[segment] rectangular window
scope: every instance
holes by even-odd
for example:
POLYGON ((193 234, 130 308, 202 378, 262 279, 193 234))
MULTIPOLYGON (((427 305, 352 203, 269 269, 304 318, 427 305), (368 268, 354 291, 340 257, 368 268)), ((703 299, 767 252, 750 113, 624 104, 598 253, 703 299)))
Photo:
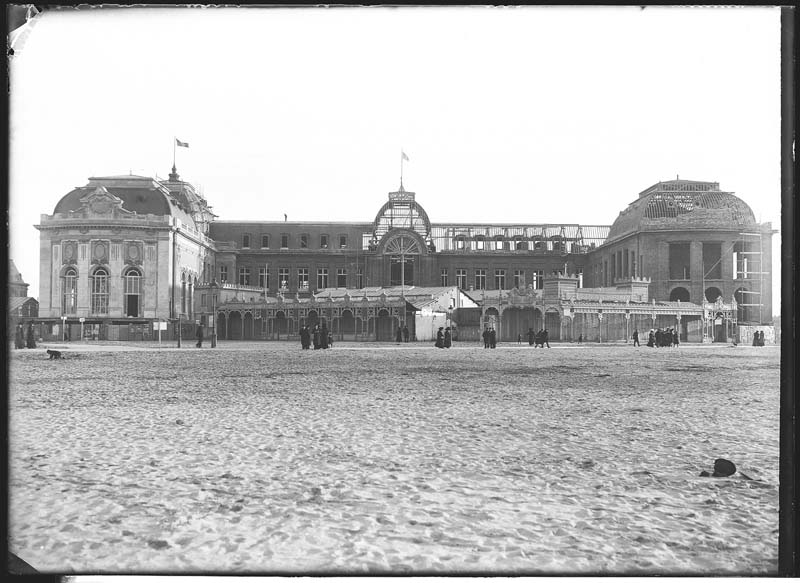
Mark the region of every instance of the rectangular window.
POLYGON ((543 288, 544 270, 533 270, 533 283, 534 289, 538 290, 543 288))
POLYGON ((320 236, 320 248, 323 249, 327 249, 328 247, 328 235, 324 234, 320 236))
POLYGON ((690 243, 669 243, 669 278, 675 280, 686 280, 690 279, 690 243))
POLYGON ((201 307, 206 307, 207 303, 207 294, 203 293, 202 295, 201 293, 201 307))
POLYGON ((525 286, 525 278, 523 270, 515 270, 513 275, 514 279, 514 287, 518 289, 523 289, 525 286))
POLYGON ((301 234, 299 240, 299 244, 300 248, 308 248, 308 235, 306 234, 301 234))
POLYGON ((475 289, 479 289, 481 290, 486 289, 486 269, 475 269, 475 289))
POLYGON ((242 248, 249 248, 250 246, 250 235, 245 233, 242 237, 242 248))
POLYGON ((239 282, 238 280, 239 285, 247 285, 247 286, 251 285, 250 280, 251 271, 249 267, 240 267, 239 270, 239 282))
POLYGON ((339 247, 342 248, 346 248, 347 246, 347 236, 345 235, 340 235, 339 238, 339 247))
POLYGON ((305 267, 302 267, 297 269, 298 277, 298 290, 307 291, 309 287, 309 269, 305 267))
POLYGON ((281 237, 281 249, 287 249, 289 246, 289 235, 287 234, 282 234, 281 237))
POLYGON ((623 254, 623 277, 630 277, 630 273, 629 254, 627 250, 623 250, 621 253, 623 254))
POLYGON ((220 269, 220 282, 225 284, 228 280, 228 270, 227 266, 221 264, 220 269))
POLYGON ((317 268, 317 289, 324 289, 328 288, 328 268, 317 268))
POLYGON ((347 273, 346 268, 337 268, 337 287, 342 288, 347 288, 347 273))
POLYGON ((363 268, 359 266, 357 269, 357 288, 361 289, 364 288, 364 277, 363 268))
POLYGON ((267 267, 259 267, 259 279, 258 286, 265 289, 269 289, 269 271, 267 267))
POLYGON ((456 240, 456 249, 461 250, 465 249, 465 238, 463 237, 458 237, 456 240))
POLYGON ((288 290, 289 284, 290 271, 288 267, 279 267, 279 279, 280 289, 284 291, 288 290))
POLYGON ((442 268, 441 271, 440 281, 440 285, 443 287, 447 287, 449 285, 448 282, 448 269, 446 268, 442 268))
POLYGON ((500 290, 506 289, 506 271, 503 269, 495 270, 495 289, 500 290))
POLYGON ((481 251, 485 249, 485 241, 483 238, 479 238, 475 241, 476 249, 476 250, 481 251))
POLYGON ((703 267, 705 274, 705 279, 722 279, 721 262, 721 243, 707 242, 702 243, 703 261, 703 267))
POLYGON ((261 248, 269 248, 269 235, 262 235, 261 238, 261 248))
POLYGON ((456 285, 461 289, 467 289, 468 286, 467 281, 467 273, 466 269, 462 269, 458 268, 460 269, 456 269, 456 285))

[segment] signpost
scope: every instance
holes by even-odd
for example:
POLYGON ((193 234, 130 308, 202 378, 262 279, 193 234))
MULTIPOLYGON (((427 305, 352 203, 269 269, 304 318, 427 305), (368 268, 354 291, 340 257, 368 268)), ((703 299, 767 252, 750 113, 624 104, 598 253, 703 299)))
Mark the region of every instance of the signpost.
POLYGON ((167 322, 163 321, 153 322, 153 329, 158 331, 158 336, 159 346, 161 346, 161 331, 167 329, 167 322))
POLYGON ((81 332, 80 337, 81 335, 81 340, 85 340, 84 335, 84 327, 85 319, 84 317, 80 317, 79 320, 81 327, 81 332))

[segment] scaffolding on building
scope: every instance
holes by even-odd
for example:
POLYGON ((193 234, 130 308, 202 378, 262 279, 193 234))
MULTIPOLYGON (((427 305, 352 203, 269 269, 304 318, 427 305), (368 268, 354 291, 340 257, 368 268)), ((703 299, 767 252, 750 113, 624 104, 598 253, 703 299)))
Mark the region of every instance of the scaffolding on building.
POLYGON ((733 254, 733 279, 736 284, 741 286, 734 293, 740 297, 735 298, 743 316, 739 318, 739 324, 753 323, 757 307, 758 315, 756 323, 764 323, 763 282, 764 275, 771 275, 763 270, 763 233, 740 232, 738 242, 739 250, 735 250, 733 254), (757 241, 757 247, 751 239, 755 237, 757 241), (749 287, 752 289, 744 289, 744 285, 749 287))

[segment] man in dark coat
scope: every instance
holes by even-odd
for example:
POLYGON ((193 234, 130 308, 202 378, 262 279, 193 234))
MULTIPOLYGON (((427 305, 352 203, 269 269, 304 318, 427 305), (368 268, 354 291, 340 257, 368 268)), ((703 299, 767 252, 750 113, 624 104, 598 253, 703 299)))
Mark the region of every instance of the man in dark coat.
POLYGON ((488 327, 485 327, 484 332, 483 330, 482 336, 484 343, 484 348, 488 350, 490 343, 490 333, 488 327))
POLYGON ((402 341, 402 328, 398 327, 396 331, 396 337, 395 339, 397 343, 401 343, 402 341))
POLYGON ((545 343, 549 349, 550 348, 549 341, 549 334, 547 330, 548 329, 543 329, 542 336, 542 348, 544 348, 545 343))
POLYGON ((329 332, 327 326, 325 322, 323 322, 320 332, 320 347, 323 349, 327 349, 329 345, 328 341, 329 339, 329 332))
POLYGON ((632 336, 633 340, 633 346, 635 347, 640 346, 638 330, 639 329, 635 329, 632 336))
POLYGON ((490 349, 495 349, 496 347, 496 331, 493 327, 490 331, 490 349))
POLYGON ((439 327, 436 337, 435 347, 440 348, 444 348, 444 340, 443 327, 439 327))
POLYGON ((321 336, 319 324, 316 324, 313 331, 313 346, 315 350, 321 348, 321 336))
POLYGON ((647 346, 650 347, 654 347, 655 345, 655 335, 653 330, 651 329, 649 332, 647 346))
POLYGON ((26 344, 27 348, 31 349, 36 348, 35 335, 34 337, 33 323, 29 322, 27 330, 26 340, 26 344))
POLYGON ((300 335, 301 345, 302 349, 308 349, 310 345, 310 334, 308 326, 303 326, 300 331, 300 335))
POLYGON ((680 343, 679 334, 677 330, 673 329, 672 341, 674 346, 678 347, 680 343))
POLYGON ((409 342, 409 337, 410 335, 409 330, 406 324, 405 323, 402 329, 403 341, 405 342, 409 342))
POLYGON ((535 335, 535 334, 532 328, 529 328, 527 335, 528 341, 530 346, 534 345, 535 335))
POLYGON ((452 342, 452 338, 450 326, 445 329, 443 342, 445 348, 451 348, 452 342))
POLYGON ((203 328, 202 324, 198 324, 196 331, 196 335, 197 341, 196 345, 197 349, 202 347, 203 337, 203 328))
POLYGON ((15 348, 20 349, 25 348, 24 333, 23 325, 20 323, 16 326, 15 343, 15 348))

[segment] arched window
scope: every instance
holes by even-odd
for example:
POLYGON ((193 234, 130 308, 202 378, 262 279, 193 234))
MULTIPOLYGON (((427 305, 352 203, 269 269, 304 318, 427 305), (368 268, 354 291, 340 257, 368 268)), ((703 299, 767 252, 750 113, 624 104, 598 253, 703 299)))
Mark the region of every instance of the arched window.
POLYGON ((123 289, 124 298, 123 303, 125 315, 131 317, 140 317, 142 308, 141 295, 141 281, 142 277, 141 272, 134 268, 127 271, 124 276, 123 289))
POLYGON ((504 237, 501 235, 497 235, 494 237, 495 243, 495 249, 498 250, 508 250, 507 247, 507 242, 505 246, 504 245, 504 237))
POLYGON ((77 272, 75 268, 71 267, 65 271, 62 280, 62 313, 66 315, 69 314, 76 314, 77 308, 77 272))
POLYGON ((716 287, 710 287, 705 290, 705 297, 708 302, 715 302, 722 294, 721 290, 716 287))
POLYGON ((514 250, 519 251, 528 250, 528 242, 524 240, 521 236, 516 236, 514 239, 514 250))
POLYGON ((475 242, 475 249, 479 251, 483 251, 486 247, 485 242, 485 237, 481 235, 480 235, 476 237, 475 242))
POLYGON ((109 296, 108 287, 108 273, 105 268, 100 267, 95 270, 91 278, 91 313, 96 314, 108 314, 108 300, 109 296))
POLYGON ((690 295, 689 291, 685 288, 681 287, 675 287, 671 292, 669 301, 673 301, 690 302, 690 295))

